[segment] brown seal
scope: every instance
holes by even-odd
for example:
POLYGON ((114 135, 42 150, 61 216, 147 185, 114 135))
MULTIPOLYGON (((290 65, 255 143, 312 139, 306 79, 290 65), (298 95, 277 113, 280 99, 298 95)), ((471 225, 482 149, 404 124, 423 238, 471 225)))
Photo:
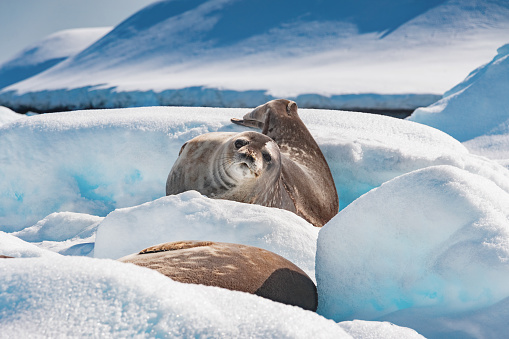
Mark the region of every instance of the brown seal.
POLYGON ((2 255, 0 255, 0 259, 3 258, 14 258, 14 257, 2 255))
POLYGON ((286 259, 272 252, 260 248, 237 244, 203 241, 181 241, 157 245, 143 250, 137 254, 134 254, 118 259, 120 261, 154 269, 178 282, 208 285, 255 294, 279 302, 300 307, 309 310, 316 311, 318 301, 316 287, 313 281, 298 267, 286 259))
POLYGON ((328 165, 319 147, 297 113, 297 103, 279 98, 258 107, 244 116, 242 120, 232 119, 235 124, 262 129, 262 133, 252 131, 239 133, 216 132, 201 135, 189 141, 182 146, 179 156, 168 176, 166 187, 166 195, 176 194, 189 190, 195 190, 209 197, 232 200, 288 210, 297 214, 316 226, 322 226, 339 211, 339 203, 336 188, 328 165))

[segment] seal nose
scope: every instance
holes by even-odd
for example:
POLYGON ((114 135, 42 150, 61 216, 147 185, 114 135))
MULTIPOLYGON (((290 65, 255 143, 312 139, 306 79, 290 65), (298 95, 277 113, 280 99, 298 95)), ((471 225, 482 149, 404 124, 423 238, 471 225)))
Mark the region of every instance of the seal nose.
POLYGON ((243 155, 244 160, 250 163, 255 163, 257 158, 255 152, 252 150, 247 150, 244 152, 242 152, 242 157, 243 155))

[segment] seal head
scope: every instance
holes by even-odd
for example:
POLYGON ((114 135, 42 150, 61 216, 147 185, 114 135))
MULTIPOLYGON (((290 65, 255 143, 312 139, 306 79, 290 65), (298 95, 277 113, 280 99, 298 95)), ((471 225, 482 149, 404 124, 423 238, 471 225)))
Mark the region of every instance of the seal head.
POLYGON ((257 132, 248 131, 240 133, 224 133, 218 132, 201 135, 189 141, 182 146, 179 156, 168 177, 166 187, 166 195, 177 194, 189 190, 196 190, 201 193, 212 198, 225 199, 248 203, 260 204, 268 206, 273 205, 267 198, 274 196, 275 190, 280 190, 279 183, 281 172, 281 157, 278 146, 271 138, 257 132))

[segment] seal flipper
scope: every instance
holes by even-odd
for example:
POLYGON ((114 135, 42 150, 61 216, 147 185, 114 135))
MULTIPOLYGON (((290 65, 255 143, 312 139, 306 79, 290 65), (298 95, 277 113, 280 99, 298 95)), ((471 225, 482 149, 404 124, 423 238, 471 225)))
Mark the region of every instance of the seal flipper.
POLYGON ((266 130, 268 127, 269 117, 271 113, 270 107, 267 107, 267 104, 264 104, 255 108, 254 110, 244 115, 242 119, 231 118, 231 121, 236 124, 248 127, 260 129, 263 131, 262 134, 267 134, 266 130))
POLYGON ((243 120, 235 118, 231 118, 231 122, 242 126, 254 128, 259 129, 263 129, 264 125, 264 123, 256 120, 252 120, 244 119, 243 120))

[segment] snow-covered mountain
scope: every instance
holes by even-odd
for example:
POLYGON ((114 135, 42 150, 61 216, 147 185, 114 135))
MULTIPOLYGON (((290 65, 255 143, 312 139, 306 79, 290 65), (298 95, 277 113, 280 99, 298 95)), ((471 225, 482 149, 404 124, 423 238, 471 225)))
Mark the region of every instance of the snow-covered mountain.
POLYGON ((303 1, 194 0, 190 1, 169 0, 156 2, 136 13, 88 48, 44 72, 5 88, 0 95, 0 103, 13 108, 30 107, 43 111, 61 108, 116 107, 152 105, 255 106, 275 97, 291 97, 297 99, 301 107, 405 109, 431 104, 446 90, 464 78, 470 70, 490 60, 496 53, 496 48, 506 43, 509 29, 509 2, 501 0, 451 0, 417 1, 408 0, 376 1, 342 1, 324 0, 313 2, 303 1))
POLYGON ((90 28, 70 29, 57 32, 52 34, 38 42, 31 45, 0 66, 0 89, 25 79, 42 72, 52 67, 62 61, 78 53, 103 36, 110 31, 113 27, 101 27, 99 28, 90 28))

